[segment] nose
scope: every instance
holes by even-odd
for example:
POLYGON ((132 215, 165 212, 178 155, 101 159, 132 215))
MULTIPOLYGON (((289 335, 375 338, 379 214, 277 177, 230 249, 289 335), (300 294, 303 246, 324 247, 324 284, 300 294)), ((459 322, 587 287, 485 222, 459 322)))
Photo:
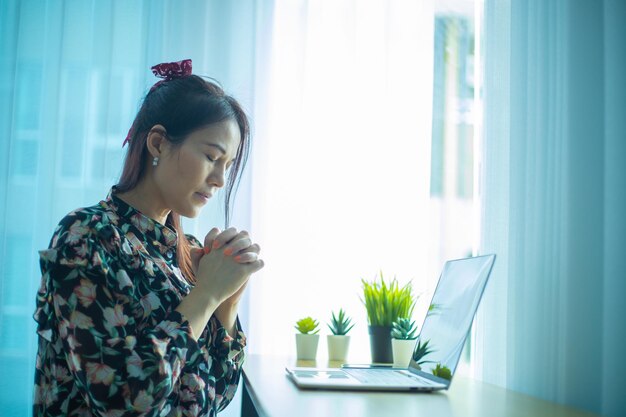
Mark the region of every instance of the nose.
POLYGON ((207 183, 218 188, 222 188, 225 183, 225 169, 221 164, 215 167, 209 174, 207 178, 207 183))

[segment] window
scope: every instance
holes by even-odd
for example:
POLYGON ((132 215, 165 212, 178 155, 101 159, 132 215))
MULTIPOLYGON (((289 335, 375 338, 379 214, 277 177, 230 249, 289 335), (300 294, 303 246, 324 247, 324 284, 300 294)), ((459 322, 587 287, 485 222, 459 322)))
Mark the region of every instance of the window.
POLYGON ((477 87, 474 68, 476 59, 474 9, 473 2, 461 1, 445 2, 437 2, 434 31, 433 101, 431 178, 430 191, 436 230, 434 230, 435 239, 438 243, 437 257, 442 262, 448 259, 471 255, 475 240, 474 209, 475 137, 479 123, 476 118, 480 113, 481 104, 479 95, 474 93, 477 87))
MULTIPOLYGON (((436 1, 434 35, 433 106, 431 179, 430 187, 434 229, 433 236, 438 245, 436 252, 441 263, 448 259, 453 259, 472 255, 477 236, 475 192, 474 188, 475 170, 475 150, 479 133, 481 108, 480 79, 476 77, 477 48, 476 43, 480 38, 476 33, 476 18, 480 18, 482 3, 460 0, 436 1)), ((459 368, 461 372, 469 365, 471 337, 467 341, 459 368)))

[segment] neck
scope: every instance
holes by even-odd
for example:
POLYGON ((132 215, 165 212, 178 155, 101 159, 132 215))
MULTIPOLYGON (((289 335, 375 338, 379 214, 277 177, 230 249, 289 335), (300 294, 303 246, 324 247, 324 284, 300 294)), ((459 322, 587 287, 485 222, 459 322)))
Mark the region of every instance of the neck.
POLYGON ((116 194, 116 196, 145 215, 158 222, 165 225, 167 217, 171 210, 167 208, 156 186, 148 181, 144 178, 135 188, 125 192, 116 194))

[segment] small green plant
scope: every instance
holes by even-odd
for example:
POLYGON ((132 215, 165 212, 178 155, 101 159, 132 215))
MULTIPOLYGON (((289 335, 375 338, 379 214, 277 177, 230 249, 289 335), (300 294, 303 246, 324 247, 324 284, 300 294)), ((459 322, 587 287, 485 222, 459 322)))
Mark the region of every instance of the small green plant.
POLYGON ((423 359, 425 356, 434 351, 428 346, 430 341, 428 340, 423 343, 419 340, 413 354, 413 360, 419 365, 430 362, 423 359))
POLYGON ((432 371, 433 375, 447 380, 451 380, 451 371, 448 367, 444 366, 442 366, 439 362, 434 369, 432 371))
POLYGON ((333 335, 345 335, 351 330, 354 325, 351 321, 351 318, 347 317, 341 308, 337 316, 332 311, 332 316, 330 324, 327 324, 333 335))
POLYGON ((417 338, 415 334, 417 330, 415 323, 415 321, 411 321, 410 318, 402 318, 402 317, 392 323, 391 337, 395 339, 406 340, 413 340, 417 338))
POLYGON ((366 308, 368 316, 368 321, 371 326, 389 326, 400 317, 411 317, 416 303, 416 297, 413 296, 412 287, 410 282, 400 288, 396 277, 388 284, 384 279, 382 271, 379 273, 380 283, 376 280, 369 282, 362 278, 363 293, 363 297, 362 301, 366 308))
POLYGON ((296 322, 295 328, 301 333, 304 334, 317 334, 319 331, 318 327, 319 323, 315 320, 310 317, 306 317, 296 322))

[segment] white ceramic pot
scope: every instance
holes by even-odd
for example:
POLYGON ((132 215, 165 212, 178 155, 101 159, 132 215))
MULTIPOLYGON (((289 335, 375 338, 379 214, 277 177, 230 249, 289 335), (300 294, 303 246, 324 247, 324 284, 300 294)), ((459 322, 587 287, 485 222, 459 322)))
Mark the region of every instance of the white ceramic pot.
POLYGON ((408 340, 392 339, 393 363, 393 367, 404 368, 408 368, 412 355, 414 349, 416 344, 416 339, 408 340))
POLYGON ((327 335, 328 353, 328 357, 329 361, 338 361, 345 362, 347 358, 348 349, 349 349, 350 336, 342 335, 327 335))
POLYGON ((315 334, 296 334, 297 360, 316 360, 317 351, 319 340, 319 335, 315 334))

